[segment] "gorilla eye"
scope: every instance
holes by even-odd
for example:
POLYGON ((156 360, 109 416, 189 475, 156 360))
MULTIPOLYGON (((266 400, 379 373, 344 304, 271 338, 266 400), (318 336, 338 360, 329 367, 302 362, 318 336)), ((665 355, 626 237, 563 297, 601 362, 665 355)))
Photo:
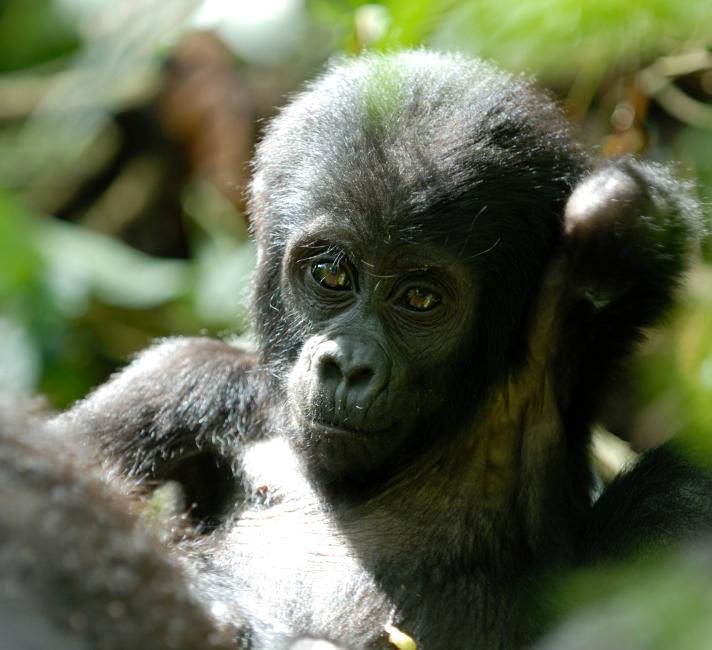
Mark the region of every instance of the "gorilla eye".
POLYGON ((428 311, 433 309, 441 302, 441 298, 437 293, 423 288, 415 287, 406 291, 403 296, 402 301, 406 308, 413 311, 422 312, 428 311))
POLYGON ((351 290, 352 284, 350 276, 344 264, 340 263, 336 260, 332 261, 322 261, 314 263, 311 268, 311 275, 318 284, 328 289, 336 291, 346 291, 351 290))

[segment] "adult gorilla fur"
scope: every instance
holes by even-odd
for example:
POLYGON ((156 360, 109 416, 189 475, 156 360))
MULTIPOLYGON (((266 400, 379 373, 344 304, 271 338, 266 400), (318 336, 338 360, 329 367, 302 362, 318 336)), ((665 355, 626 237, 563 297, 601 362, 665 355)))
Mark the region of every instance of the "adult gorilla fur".
POLYGON ((225 631, 219 631, 189 586, 180 564, 145 528, 130 509, 129 495, 133 485, 109 477, 99 467, 87 465, 81 449, 72 449, 50 432, 39 415, 31 416, 6 397, 0 396, 0 615, 0 648, 11 650, 124 650, 128 648, 162 648, 178 650, 224 650, 235 646, 225 631))
POLYGON ((708 527, 712 521, 710 480, 667 450, 658 450, 594 503, 587 452, 592 421, 615 370, 647 327, 660 319, 684 275, 701 231, 701 216, 688 186, 673 179, 667 168, 626 158, 596 164, 576 142, 555 104, 524 82, 479 61, 424 52, 364 56, 334 67, 294 100, 268 127, 255 158, 249 209, 259 252, 253 299, 256 352, 207 339, 174 339, 159 344, 51 424, 69 445, 101 463, 104 473, 134 484, 140 492, 169 479, 181 483, 195 530, 169 546, 190 577, 180 586, 208 612, 216 628, 234 634, 238 646, 257 648, 318 644, 320 639, 355 648, 392 648, 384 629, 392 624, 414 639, 420 648, 522 648, 533 636, 524 611, 536 577, 548 569, 575 566, 645 542, 664 544, 708 527))

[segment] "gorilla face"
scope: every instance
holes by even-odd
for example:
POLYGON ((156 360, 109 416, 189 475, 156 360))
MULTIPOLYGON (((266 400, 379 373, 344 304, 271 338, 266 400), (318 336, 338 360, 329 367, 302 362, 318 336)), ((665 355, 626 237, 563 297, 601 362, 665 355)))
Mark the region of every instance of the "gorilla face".
POLYGON ((357 61, 326 76, 288 106, 269 128, 257 152, 250 208, 260 259, 253 303, 262 363, 278 378, 274 393, 285 395, 292 440, 332 475, 360 476, 415 456, 431 443, 470 425, 480 390, 501 380, 522 355, 525 320, 545 264, 560 237, 564 205, 581 160, 551 104, 529 95, 536 117, 522 115, 517 81, 483 65, 470 68, 465 78, 454 74, 451 59, 408 53, 397 57, 357 61))
POLYGON ((441 370, 454 369, 457 352, 467 348, 476 301, 474 282, 463 265, 435 246, 395 246, 372 241, 344 223, 338 228, 329 217, 317 219, 287 245, 283 267, 282 289, 290 322, 298 323, 304 340, 287 380, 289 410, 297 433, 297 442, 330 473, 358 475, 377 469, 407 444, 411 448, 432 436, 440 414, 447 405, 453 379, 441 370))

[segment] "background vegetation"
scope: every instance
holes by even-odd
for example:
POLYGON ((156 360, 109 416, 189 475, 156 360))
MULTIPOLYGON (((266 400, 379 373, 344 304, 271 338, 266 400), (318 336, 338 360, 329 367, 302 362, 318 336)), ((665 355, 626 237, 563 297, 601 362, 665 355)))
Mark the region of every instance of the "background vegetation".
MULTIPOLYGON (((243 297, 255 259, 244 214, 243 192, 249 173, 247 162, 262 122, 333 55, 420 45, 489 57, 508 69, 533 75, 559 97, 587 141, 605 156, 629 152, 664 161, 677 160, 680 174, 693 180, 706 206, 712 195, 712 7, 708 0, 393 0, 370 4, 353 0, 123 0, 3 0, 0 4, 0 389, 41 392, 58 408, 78 398, 155 337, 177 334, 243 335, 247 326, 243 297)), ((604 425, 642 449, 683 430, 703 457, 712 450, 712 246, 707 242, 680 305, 666 328, 653 334, 628 376, 622 377, 607 409, 604 425)), ((678 637, 677 643, 625 647, 685 647, 678 637)), ((657 574, 664 576, 667 565, 656 565, 657 574)))

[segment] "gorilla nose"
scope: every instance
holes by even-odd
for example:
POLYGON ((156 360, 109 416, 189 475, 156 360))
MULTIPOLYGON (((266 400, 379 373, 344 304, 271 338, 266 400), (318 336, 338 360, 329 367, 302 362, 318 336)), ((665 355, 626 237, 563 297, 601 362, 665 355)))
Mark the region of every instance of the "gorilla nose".
POLYGON ((343 381, 352 389, 366 388, 372 381, 375 375, 374 371, 370 366, 361 364, 352 366, 335 356, 329 355, 325 355, 319 362, 320 377, 323 383, 328 383, 337 385, 343 381))
POLYGON ((317 349, 315 363, 318 380, 323 390, 332 396, 340 407, 353 408, 364 408, 382 390, 387 380, 387 361, 384 353, 375 341, 345 337, 323 342, 317 349))

